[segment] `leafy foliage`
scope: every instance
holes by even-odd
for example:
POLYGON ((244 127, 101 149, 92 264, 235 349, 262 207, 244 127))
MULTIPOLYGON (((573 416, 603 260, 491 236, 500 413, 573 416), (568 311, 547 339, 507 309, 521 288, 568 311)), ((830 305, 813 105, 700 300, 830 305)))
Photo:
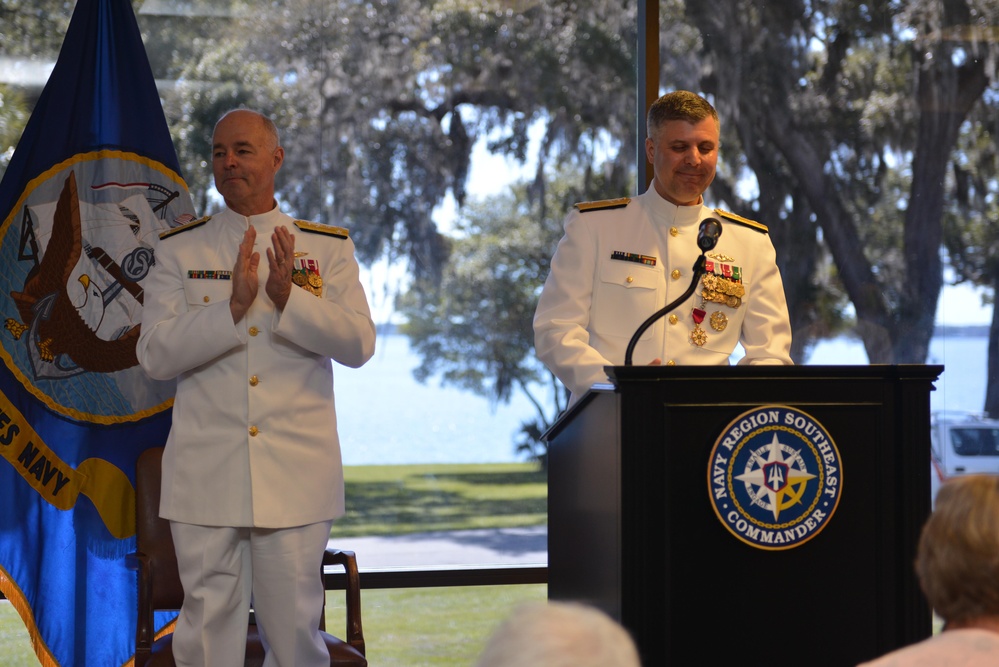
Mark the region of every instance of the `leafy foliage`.
POLYGON ((532 202, 527 184, 518 184, 509 191, 468 205, 455 228, 450 256, 439 285, 417 284, 398 299, 398 309, 408 323, 402 328, 423 360, 414 373, 421 382, 440 375, 441 380, 498 401, 507 401, 515 390, 527 395, 536 408, 537 418, 522 425, 521 450, 543 460, 544 450, 539 438, 567 403, 566 391, 536 359, 533 350, 533 316, 554 248, 562 234, 561 221, 572 200, 580 195, 580 187, 566 178, 554 180, 542 202, 532 202), (552 394, 554 401, 546 399, 545 394, 552 394))
MULTIPOLYGON (((179 138, 201 137, 220 105, 255 104, 279 116, 287 130, 282 138, 287 152, 283 198, 299 217, 328 220, 350 227, 361 259, 367 263, 386 255, 407 257, 412 275, 437 281, 449 247, 438 232, 432 214, 450 193, 460 206, 464 201, 472 147, 479 137, 491 136, 491 150, 525 161, 530 125, 541 118, 546 128, 539 150, 539 180, 549 160, 591 162, 596 143, 605 137, 625 146, 634 134, 634 5, 593 1, 569 4, 406 0, 378 3, 319 0, 295 0, 264 9, 252 2, 228 24, 229 32, 213 34, 195 46, 194 62, 182 72, 186 86, 178 86, 179 138), (278 98, 256 73, 264 61, 281 92, 278 98)), ((200 165, 194 154, 183 157, 192 172, 200 165)), ((611 158, 629 164, 628 153, 613 150, 611 158)), ((618 187, 625 184, 628 170, 619 164, 618 187)))
POLYGON ((29 116, 28 106, 23 93, 9 86, 0 84, 0 179, 4 173, 29 116))
POLYGON ((999 417, 999 322, 999 313, 995 308, 995 297, 999 292, 999 227, 996 223, 999 217, 999 158, 995 138, 999 130, 999 125, 994 115, 974 125, 974 129, 962 135, 958 153, 954 161, 952 177, 954 195, 950 200, 944 219, 944 243, 959 281, 968 281, 991 288, 993 312, 988 345, 989 354, 986 364, 988 381, 984 409, 985 413, 994 418, 999 417))
POLYGON ((872 362, 921 363, 925 360, 942 281, 941 224, 946 187, 945 166, 953 155, 960 128, 983 105, 994 109, 995 97, 983 95, 988 86, 995 90, 997 45, 980 26, 997 24, 995 7, 974 1, 893 3, 846 0, 804 3, 777 3, 754 0, 728 0, 716 3, 686 3, 687 17, 705 35, 725 35, 725 39, 705 40, 703 87, 716 97, 720 111, 734 132, 722 136, 729 155, 732 136, 761 189, 755 200, 729 202, 748 216, 758 210, 771 227, 789 289, 796 338, 815 324, 801 318, 812 295, 795 287, 815 279, 808 266, 822 266, 826 249, 835 263, 837 276, 856 313, 857 326, 872 362), (806 258, 789 264, 787 257, 806 258))
MULTIPOLYGON (((472 201, 454 239, 441 234, 433 215, 445 200, 465 206, 473 147, 484 139, 490 151, 536 165, 535 177, 512 196, 492 202, 497 218, 524 229, 557 219, 564 206, 547 195, 553 173, 571 174, 584 199, 617 196, 633 191, 636 127, 636 2, 509 0, 290 0, 280 3, 230 0, 193 4, 198 16, 161 15, 136 3, 156 77, 178 82, 163 98, 185 174, 199 208, 212 202, 207 141, 219 113, 242 104, 274 114, 282 128, 287 160, 281 175, 281 197, 297 216, 349 226, 363 262, 405 257, 413 282, 413 332, 426 340, 426 378, 440 370, 443 379, 503 400, 521 386, 519 360, 530 354, 527 291, 515 269, 484 278, 473 271, 508 265, 527 275, 534 260, 507 257, 521 240, 492 232, 472 201), (477 308, 474 289, 486 290, 493 313, 525 316, 526 321, 473 345, 476 323, 459 321, 455 304, 477 308), (445 335, 469 340, 465 349, 443 343, 445 335), (467 247, 475 234, 498 248, 467 247), (529 132, 540 126, 540 140, 532 145, 529 132), (415 319, 425 305, 428 319, 415 319), (447 327, 431 333, 434 321, 447 327)), ((660 0, 660 80, 664 88, 697 89, 712 98, 722 117, 722 163, 708 200, 769 224, 784 278, 794 329, 794 359, 802 360, 815 339, 855 325, 873 362, 924 362, 942 282, 942 242, 961 278, 996 285, 989 221, 994 221, 996 161, 988 156, 996 133, 999 4, 988 0, 822 0, 783 2, 773 0, 660 0)), ((73 3, 50 0, 29 3, 12 0, 0 6, 0 53, 25 57, 53 58, 73 3)))
POLYGON ((74 0, 3 0, 0 4, 0 43, 3 55, 9 57, 21 57, 40 62, 53 61, 60 49, 75 4, 74 0))

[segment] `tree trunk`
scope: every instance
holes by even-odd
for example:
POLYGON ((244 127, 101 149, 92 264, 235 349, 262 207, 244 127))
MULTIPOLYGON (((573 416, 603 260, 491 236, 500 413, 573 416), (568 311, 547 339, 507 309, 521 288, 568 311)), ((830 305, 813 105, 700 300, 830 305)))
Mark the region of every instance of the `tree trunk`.
MULTIPOLYGON (((994 302, 993 307, 993 313, 989 331, 987 354, 987 387, 984 407, 984 411, 990 418, 999 418, 999 308, 994 302)), ((993 278, 993 294, 999 295, 999 273, 994 273, 993 278)))
POLYGON ((954 66, 954 45, 941 41, 919 62, 917 98, 920 112, 917 134, 917 146, 913 162, 913 177, 905 219, 903 242, 906 277, 895 317, 896 323, 892 336, 894 363, 925 363, 933 330, 937 304, 942 286, 942 222, 946 184, 945 177, 961 126, 975 102, 980 98, 988 84, 984 60, 969 59, 966 65, 954 66))

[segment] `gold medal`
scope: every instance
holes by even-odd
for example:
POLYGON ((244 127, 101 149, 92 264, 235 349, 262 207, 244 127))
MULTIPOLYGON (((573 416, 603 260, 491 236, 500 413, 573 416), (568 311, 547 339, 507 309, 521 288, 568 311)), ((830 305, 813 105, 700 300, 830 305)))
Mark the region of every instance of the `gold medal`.
POLYGON ((708 273, 703 276, 701 281, 704 288, 702 295, 705 299, 719 303, 727 303, 727 297, 735 297, 742 298, 745 294, 745 287, 741 282, 732 280, 718 275, 708 273))
POLYGON ((715 311, 710 318, 710 324, 713 329, 720 332, 726 329, 728 322, 728 317, 720 311, 715 311))
POLYGON ((707 334, 704 330, 700 328, 700 324, 703 320, 706 312, 700 308, 694 308, 692 312, 692 317, 695 323, 694 329, 689 333, 689 339, 692 344, 698 347, 703 346, 707 340, 707 334))
POLYGON ((690 331, 689 338, 692 344, 698 347, 703 346, 707 340, 707 333, 697 325, 696 325, 694 329, 690 331))
POLYGON ((321 297, 324 283, 319 271, 319 265, 316 260, 306 259, 299 259, 309 253, 303 252, 296 253, 295 266, 292 277, 293 283, 313 294, 321 297))
POLYGON ((706 301, 723 304, 727 302, 728 297, 720 292, 712 290, 703 290, 701 294, 702 298, 706 301))

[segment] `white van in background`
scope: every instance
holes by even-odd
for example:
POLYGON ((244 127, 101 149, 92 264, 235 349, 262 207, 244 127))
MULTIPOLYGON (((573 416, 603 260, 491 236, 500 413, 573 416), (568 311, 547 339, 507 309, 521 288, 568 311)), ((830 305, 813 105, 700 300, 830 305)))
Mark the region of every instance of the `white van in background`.
POLYGON ((934 501, 940 484, 951 477, 970 474, 983 473, 999 475, 999 420, 990 419, 980 414, 951 412, 938 412, 931 416, 931 497, 934 501))

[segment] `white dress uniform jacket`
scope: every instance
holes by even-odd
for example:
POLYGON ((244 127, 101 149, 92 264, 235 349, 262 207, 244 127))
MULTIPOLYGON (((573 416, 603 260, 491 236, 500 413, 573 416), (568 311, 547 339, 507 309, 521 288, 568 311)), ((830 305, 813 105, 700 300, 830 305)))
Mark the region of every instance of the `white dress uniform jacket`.
POLYGON ((715 273, 736 271, 745 292, 737 306, 703 301, 700 282, 692 296, 646 331, 636 345, 632 360, 635 365, 644 365, 659 357, 665 365, 725 365, 740 341, 746 353, 740 364, 790 364, 791 333, 785 296, 773 246, 764 227, 701 205, 679 207, 664 200, 651 185, 646 193, 627 201, 626 205, 572 211, 566 218, 564 235, 557 248, 534 318, 536 354, 571 392, 573 404, 594 384, 608 382, 604 366, 623 365, 630 338, 648 317, 680 296, 689 287, 699 250, 696 241, 700 222, 711 216, 723 222, 723 231, 714 250, 708 253, 715 273), (694 345, 689 334, 697 327, 702 331, 703 346, 694 345), (695 323, 695 307, 704 310, 703 321, 695 323))
POLYGON ((178 380, 172 426, 165 448, 160 515, 169 520, 209 526, 286 528, 334 519, 344 514, 344 484, 335 410, 332 360, 352 368, 364 364, 374 353, 375 331, 351 242, 343 229, 327 228, 341 235, 296 228, 296 221, 277 210, 247 218, 228 209, 199 224, 164 235, 157 249, 154 268, 146 285, 141 336, 137 346, 138 361, 152 378, 178 380), (294 285, 283 313, 278 311, 263 289, 269 272, 266 255, 274 228, 284 224, 294 234, 297 275, 312 277, 312 290, 294 285), (261 252, 258 295, 245 317, 234 325, 230 312, 231 278, 239 244, 249 224, 257 229, 255 251, 261 252))

